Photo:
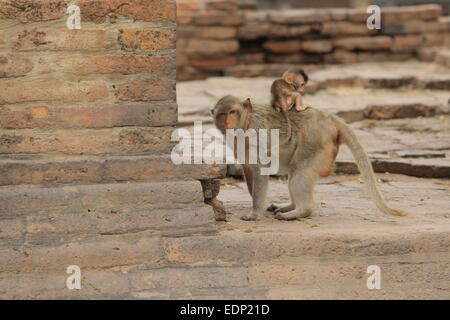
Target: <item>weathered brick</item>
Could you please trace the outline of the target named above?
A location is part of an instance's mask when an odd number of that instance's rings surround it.
[[[131,156],[75,157],[56,157],[46,160],[30,156],[25,159],[0,159],[0,185],[38,184],[49,183],[98,182],[121,181],[131,181],[178,178],[208,179],[224,177],[226,173],[226,165],[175,165],[167,155]]]
[[[177,12],[184,11],[198,11],[200,10],[200,6],[199,1],[195,0],[177,0],[176,3],[177,7],[176,5]]]
[[[392,38],[385,36],[377,36],[375,37],[362,37],[342,38],[334,40],[334,45],[339,48],[343,48],[349,50],[357,50],[355,49],[372,51],[385,50],[389,50],[392,45]]]
[[[6,219],[2,218],[0,220],[0,239],[17,239],[21,238],[24,234],[25,228],[25,224],[23,220],[24,219],[16,218],[10,218]]]
[[[413,21],[397,22],[387,23],[383,24],[383,34],[391,35],[402,34],[408,34],[413,33],[420,34],[430,32],[430,33],[439,32],[447,32],[448,28],[446,24],[439,22],[432,21],[428,22],[417,20],[419,21]]]
[[[125,101],[143,101],[166,100],[175,99],[175,85],[172,80],[162,78],[156,79],[138,78],[126,81],[118,86],[116,90],[116,96],[118,100]]]
[[[271,24],[267,34],[269,38],[286,37],[295,37],[305,35],[313,32],[319,28],[318,25],[312,25],[314,24],[306,25],[283,25]]]
[[[207,12],[196,14],[193,18],[193,24],[198,25],[220,25],[237,26],[243,23],[243,18],[241,14],[235,13],[227,13],[218,11],[220,12]]]
[[[58,153],[75,155],[86,154],[122,153],[135,152],[168,151],[173,147],[174,143],[170,141],[172,129],[164,127],[154,128],[125,128],[99,129],[55,130],[51,132],[26,129],[18,130],[0,130],[0,153],[14,154],[15,153],[31,154],[38,153]]]
[[[233,56],[228,56],[230,57],[216,58],[214,59],[206,58],[190,59],[189,61],[192,66],[202,69],[211,70],[221,70],[227,67],[236,65],[237,63],[237,58]]]
[[[238,34],[238,39],[251,40],[266,37],[269,31],[270,27],[270,25],[266,23],[259,24],[257,23],[254,23],[250,24],[246,24],[239,27]]]
[[[30,60],[18,57],[11,55],[0,55],[0,78],[15,77],[23,76],[29,72],[33,69],[33,64]]]
[[[120,30],[119,41],[122,47],[122,50],[129,51],[134,51],[138,50],[146,52],[155,52],[168,49],[175,49],[175,40],[176,38],[175,31],[171,29],[153,28],[146,28],[144,29],[124,29]]]
[[[302,47],[301,41],[299,40],[270,40],[265,42],[264,41],[263,48],[271,52],[278,53],[295,53],[299,51]]]
[[[395,7],[386,7],[382,9],[382,20],[385,22],[396,22],[416,20],[435,20],[442,15],[442,6],[434,4],[430,4],[428,5],[407,6]]]
[[[58,19],[64,16],[66,12],[66,3],[62,0],[8,0],[0,3],[0,19],[15,19],[21,22],[35,22],[53,20]]]
[[[67,275],[62,268],[54,273],[37,273],[5,274],[0,277],[0,295],[6,299],[44,299],[81,298],[85,297],[98,298],[110,297],[116,295],[122,295],[128,293],[129,289],[126,275],[119,272],[115,272],[107,270],[94,271],[88,270],[82,270],[81,279],[81,290],[69,290],[66,285]]]
[[[0,107],[0,129],[52,128],[100,128],[124,126],[153,126],[172,125],[176,123],[177,119],[177,107],[174,102],[170,102],[134,103],[105,105],[48,107],[43,106],[29,107],[22,109],[17,109],[7,106]]]
[[[263,64],[265,60],[265,54],[263,53],[243,53],[245,54],[240,54],[238,57],[239,64]]]
[[[177,25],[188,25],[192,23],[193,21],[193,15],[191,14],[187,14],[183,12],[177,12],[177,14],[176,21]]]
[[[76,51],[80,50],[95,51],[106,49],[112,46],[108,41],[105,30],[76,30],[62,29],[40,30],[36,28],[23,31],[18,37],[14,45],[13,49],[19,51]]]
[[[336,49],[333,53],[326,55],[324,59],[326,63],[354,63],[358,61],[358,54],[356,53],[341,49]]]
[[[449,35],[441,33],[426,33],[428,34],[423,34],[423,38],[424,44],[423,42],[424,47],[437,46],[443,46],[447,45],[446,41],[450,45]]]
[[[414,51],[422,46],[423,38],[422,36],[414,35],[408,35],[404,36],[394,36],[391,50],[395,52],[403,52]]]
[[[326,53],[331,52],[333,48],[333,44],[331,41],[327,40],[312,40],[308,41],[303,41],[301,45],[302,52],[303,51],[315,53]]]
[[[175,62],[173,57],[169,56],[150,56],[128,55],[69,55],[71,56],[45,57],[39,59],[39,63],[36,68],[36,73],[63,72],[81,76],[93,74],[141,74],[164,75],[170,75],[173,71]]]
[[[91,21],[97,23],[101,23],[107,21],[115,22],[117,18],[121,16],[136,20],[152,21],[153,22],[170,21],[175,22],[176,10],[175,0],[135,0],[131,1],[127,0],[77,0],[76,3],[80,8],[82,21]]]
[[[206,10],[215,11],[213,10],[222,11],[236,11],[238,10],[238,6],[236,2],[235,1],[219,0],[210,0],[205,4],[205,8]]]
[[[368,35],[377,33],[376,29],[372,30],[367,28],[366,24],[357,23],[353,23],[345,21],[338,22],[323,22],[321,30],[321,34],[326,35],[334,36],[339,35]]]
[[[321,55],[313,54],[296,53],[292,54],[268,54],[267,57],[267,61],[271,63],[290,64],[299,64],[299,63],[303,64],[318,63],[322,61],[322,57]]]
[[[235,27],[221,26],[212,26],[210,27],[199,27],[195,29],[194,34],[195,37],[203,38],[208,39],[233,39],[235,38],[237,33],[237,29]]]
[[[188,43],[186,50],[187,53],[192,54],[207,55],[211,55],[215,56],[219,54],[228,54],[237,52],[239,48],[239,42],[235,40],[211,40],[195,39],[191,39]]]
[[[443,110],[437,105],[411,104],[388,104],[384,105],[371,105],[367,106],[364,110],[364,117],[372,119],[385,119],[404,118],[408,118],[427,117],[442,114]]]
[[[5,271],[24,272],[31,271],[35,272],[40,271],[61,270],[61,266],[77,265],[81,268],[100,268],[130,265],[142,263],[155,264],[159,262],[162,258],[161,241],[159,238],[151,237],[147,234],[143,236],[139,234],[126,235],[90,236],[81,237],[63,242],[59,242],[56,237],[54,240],[47,236],[42,245],[38,245],[30,246],[24,250],[27,257],[12,264],[0,262],[0,270]]]
[[[414,53],[412,52],[398,52],[394,53],[390,52],[360,52],[357,54],[358,62],[374,62],[397,61],[404,61],[413,58]]]
[[[145,290],[167,288],[185,288],[183,287],[208,288],[235,287],[245,286],[248,283],[246,267],[239,267],[199,266],[197,267],[177,267],[153,269],[138,271],[130,274],[131,285],[134,290]]]
[[[107,98],[109,93],[107,84],[103,81],[90,81],[68,82],[57,80],[44,80],[42,81],[30,81],[24,82],[14,81],[0,83],[0,104],[16,103],[23,102],[47,101],[70,102],[90,102],[97,101]]]
[[[288,10],[281,10],[273,11],[269,14],[269,18],[271,22],[281,24],[302,24],[317,23],[321,23],[330,19],[329,14],[319,9],[290,9]]]

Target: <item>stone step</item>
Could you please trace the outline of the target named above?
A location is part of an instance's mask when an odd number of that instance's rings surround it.
[[[450,178],[450,159],[435,159],[372,159],[372,165],[375,172],[382,173],[404,174],[404,175],[427,178]],[[336,163],[336,167],[335,172],[345,174],[358,174],[359,172],[355,162],[352,160],[338,160]]]
[[[128,181],[135,181],[157,179],[187,178],[202,179],[220,178],[224,176],[226,171],[225,165],[201,165],[191,164],[175,165],[171,160],[170,154],[135,154],[137,155],[97,156],[66,156],[44,155],[6,155],[0,156],[0,185],[39,184],[67,184],[79,182],[84,183],[96,183]]]
[[[111,205],[103,207],[94,207],[86,208],[75,206],[63,208],[28,211],[18,211],[13,215],[9,213],[0,213],[0,240],[4,243],[11,242],[14,246],[21,243],[33,246],[39,246],[66,241],[70,241],[78,236],[95,235],[114,235],[129,234],[147,231],[151,231],[151,235],[172,236],[188,235],[194,233],[211,233],[216,231],[215,221],[211,206],[204,204],[200,198],[190,204],[171,203],[150,205]]]
[[[147,152],[161,152],[171,150],[174,144],[171,140],[172,127],[126,127],[122,128],[88,129],[0,129],[0,154],[34,154],[39,153],[77,155],[89,155]]]
[[[22,213],[42,210],[72,208],[79,208],[81,213],[98,208],[110,208],[116,206],[141,205],[158,205],[203,203],[203,193],[200,182],[192,179],[174,179],[170,180],[156,180],[136,182],[110,183],[54,186],[33,185],[0,186],[0,215],[5,218],[18,216]]]
[[[87,298],[96,299],[107,298],[164,299],[353,299],[399,299],[442,298],[442,291],[450,289],[450,280],[448,276],[448,261],[443,254],[406,254],[388,257],[380,256],[358,258],[340,255],[326,258],[304,257],[294,257],[244,265],[240,264],[211,263],[200,266],[176,266],[154,267],[147,265],[101,269],[81,269],[82,278],[80,290],[69,290],[66,286],[67,275],[64,268],[51,272],[38,272],[17,274],[5,273],[0,276],[0,296],[6,299],[38,299]],[[381,283],[381,290],[368,290],[366,285],[368,274],[366,268],[376,262],[382,272]]]

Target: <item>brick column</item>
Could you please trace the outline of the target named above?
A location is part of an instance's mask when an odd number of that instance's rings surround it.
[[[66,24],[68,17],[66,0],[7,0],[0,3],[0,292],[7,272],[65,272],[66,267],[73,264],[85,269],[158,263],[164,259],[161,236],[181,235],[216,231],[212,207],[205,204],[200,180],[222,177],[225,168],[217,166],[175,166],[170,159],[170,151],[174,144],[170,139],[177,121],[175,53],[175,0],[77,0],[70,3],[79,6],[81,14],[81,30],[69,30]],[[43,288],[33,283],[29,289],[25,289],[19,297],[32,297]],[[47,297],[73,295],[62,289],[49,293]]]

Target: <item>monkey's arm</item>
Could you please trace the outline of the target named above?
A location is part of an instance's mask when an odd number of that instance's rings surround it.
[[[297,111],[302,111],[306,109],[306,106],[303,105],[302,97],[300,93],[297,93],[296,95],[295,104],[296,106],[295,107]]]
[[[252,213],[248,216],[242,216],[241,219],[244,220],[258,220],[263,214],[265,210],[266,206],[266,198],[268,186],[269,179],[269,175],[261,175],[261,171],[259,167],[253,164],[250,168],[252,172],[253,179],[252,186],[252,198],[253,202],[252,209]]]
[[[252,195],[253,185],[253,173],[251,167],[247,165],[242,165],[242,167],[245,179],[250,195]]]

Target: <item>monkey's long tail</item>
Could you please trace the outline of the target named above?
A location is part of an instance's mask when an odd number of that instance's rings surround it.
[[[399,216],[406,216],[408,213],[402,210],[389,207],[382,195],[379,191],[376,184],[376,178],[370,161],[366,153],[353,132],[344,122],[338,121],[339,132],[343,142],[348,146],[354,157],[360,172],[371,196],[376,206],[385,214]]]

